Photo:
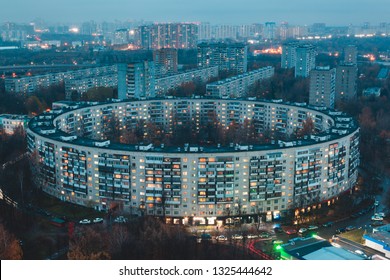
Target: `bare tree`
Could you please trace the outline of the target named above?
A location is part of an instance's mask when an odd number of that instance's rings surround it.
[[[114,225],[110,234],[109,243],[110,252],[112,256],[120,256],[122,252],[122,249],[124,246],[129,240],[129,231],[125,226],[119,225]]]
[[[70,239],[69,244],[68,259],[75,260],[96,260],[111,259],[111,255],[108,250],[108,243],[107,239],[102,232],[98,231],[91,227],[83,228]]]
[[[19,242],[12,234],[7,231],[3,224],[0,224],[0,259],[5,260],[18,260],[22,259],[23,255],[23,252]]]

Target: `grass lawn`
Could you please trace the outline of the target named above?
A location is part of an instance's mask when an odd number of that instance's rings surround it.
[[[94,210],[95,209],[85,207],[67,202],[64,202],[56,198],[50,196],[42,192],[39,196],[36,201],[37,206],[48,211],[55,216],[62,217],[64,216],[70,219],[81,219],[85,218],[104,217],[105,213]]]
[[[340,234],[340,236],[347,239],[357,243],[364,244],[363,233],[364,235],[365,231],[364,229],[356,229],[354,230]]]

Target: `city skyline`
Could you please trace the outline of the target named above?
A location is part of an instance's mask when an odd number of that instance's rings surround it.
[[[387,20],[390,8],[386,0],[377,0],[369,2],[364,0],[355,0],[352,6],[350,1],[342,0],[328,0],[325,6],[321,1],[300,0],[299,3],[282,0],[273,3],[251,0],[246,0],[237,5],[238,2],[217,0],[210,1],[200,0],[195,2],[174,0],[159,1],[155,0],[135,1],[115,0],[108,2],[98,0],[94,1],[88,0],[81,1],[69,0],[65,2],[42,0],[32,2],[24,0],[16,0],[11,3],[3,3],[3,7],[0,12],[1,21],[30,22],[37,18],[40,18],[51,23],[78,23],[91,20],[101,21],[126,20],[140,20],[160,22],[176,22],[180,21],[203,22],[209,22],[213,24],[246,24],[271,21],[279,22],[286,21],[292,24],[311,24],[317,22],[322,22],[332,25],[346,25],[350,24],[357,25],[369,22],[374,25]]]

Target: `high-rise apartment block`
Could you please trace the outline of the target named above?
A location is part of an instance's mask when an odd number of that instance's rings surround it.
[[[153,60],[155,64],[155,67],[156,77],[162,77],[170,75],[176,74],[178,70],[178,53],[177,49],[168,48],[164,48],[162,49],[154,50],[153,53]]]
[[[265,23],[264,38],[268,40],[272,40],[276,39],[276,23],[274,22],[267,22]]]
[[[315,68],[315,61],[316,51],[314,46],[310,45],[305,45],[303,46],[299,46],[296,50],[296,58],[295,73],[295,77],[308,77],[311,70]]]
[[[291,43],[285,44],[282,47],[281,66],[286,69],[291,68],[295,68],[295,77],[308,77],[311,70],[315,68],[315,64],[316,50],[314,46],[309,44],[301,44],[295,42]]]
[[[334,108],[335,100],[335,90],[336,70],[329,67],[317,67],[310,72],[310,85],[309,100],[309,104],[312,105],[321,107]]]
[[[198,67],[203,68],[203,67],[218,66],[220,71],[233,71],[238,74],[247,72],[247,62],[248,48],[246,44],[240,43],[229,44],[225,43],[202,43],[198,45],[197,51],[197,55]]]
[[[344,63],[347,64],[352,64],[357,65],[357,49],[355,45],[349,45],[344,48]]]
[[[344,64],[336,66],[336,92],[335,99],[336,103],[345,102],[351,101],[357,99],[357,81],[358,69],[356,64]]]
[[[118,99],[136,98],[140,99],[151,98],[155,96],[155,67],[153,62],[147,61],[142,62],[125,64],[118,64]]]
[[[199,38],[198,36],[199,41],[218,40],[223,40],[228,39],[235,40],[239,40],[243,38],[258,38],[262,34],[263,30],[263,25],[259,24],[235,25],[212,25],[208,22],[204,23],[198,23]]]
[[[114,37],[112,43],[115,45],[128,44],[129,42],[129,30],[125,28],[121,28],[123,29],[119,29],[115,30],[114,35]]]
[[[139,45],[145,49],[158,49],[165,48],[188,49],[195,49],[197,44],[198,36],[198,27],[196,24],[188,23],[165,23],[163,24],[157,24],[140,26],[137,31]]]

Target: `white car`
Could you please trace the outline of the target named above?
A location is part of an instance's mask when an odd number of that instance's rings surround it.
[[[258,238],[258,235],[252,234],[248,234],[247,237],[249,239],[253,239]]]
[[[229,239],[227,237],[223,235],[220,235],[216,237],[216,240],[221,242],[226,241]]]
[[[91,224],[91,220],[87,219],[82,219],[84,220],[80,220],[79,223],[80,224]]]
[[[375,221],[383,221],[383,217],[380,216],[376,214],[370,218],[372,219],[370,220]]]
[[[309,225],[307,229],[310,230],[314,230],[318,229],[318,226],[314,225]]]
[[[305,233],[308,229],[306,228],[300,228],[298,232],[301,234]]]
[[[103,222],[103,218],[95,218],[93,221],[93,223],[102,223]]]
[[[369,258],[368,257],[363,251],[359,250],[355,250],[355,253],[365,258]]]
[[[243,236],[239,234],[234,234],[232,237],[233,240],[242,240],[243,238]]]

